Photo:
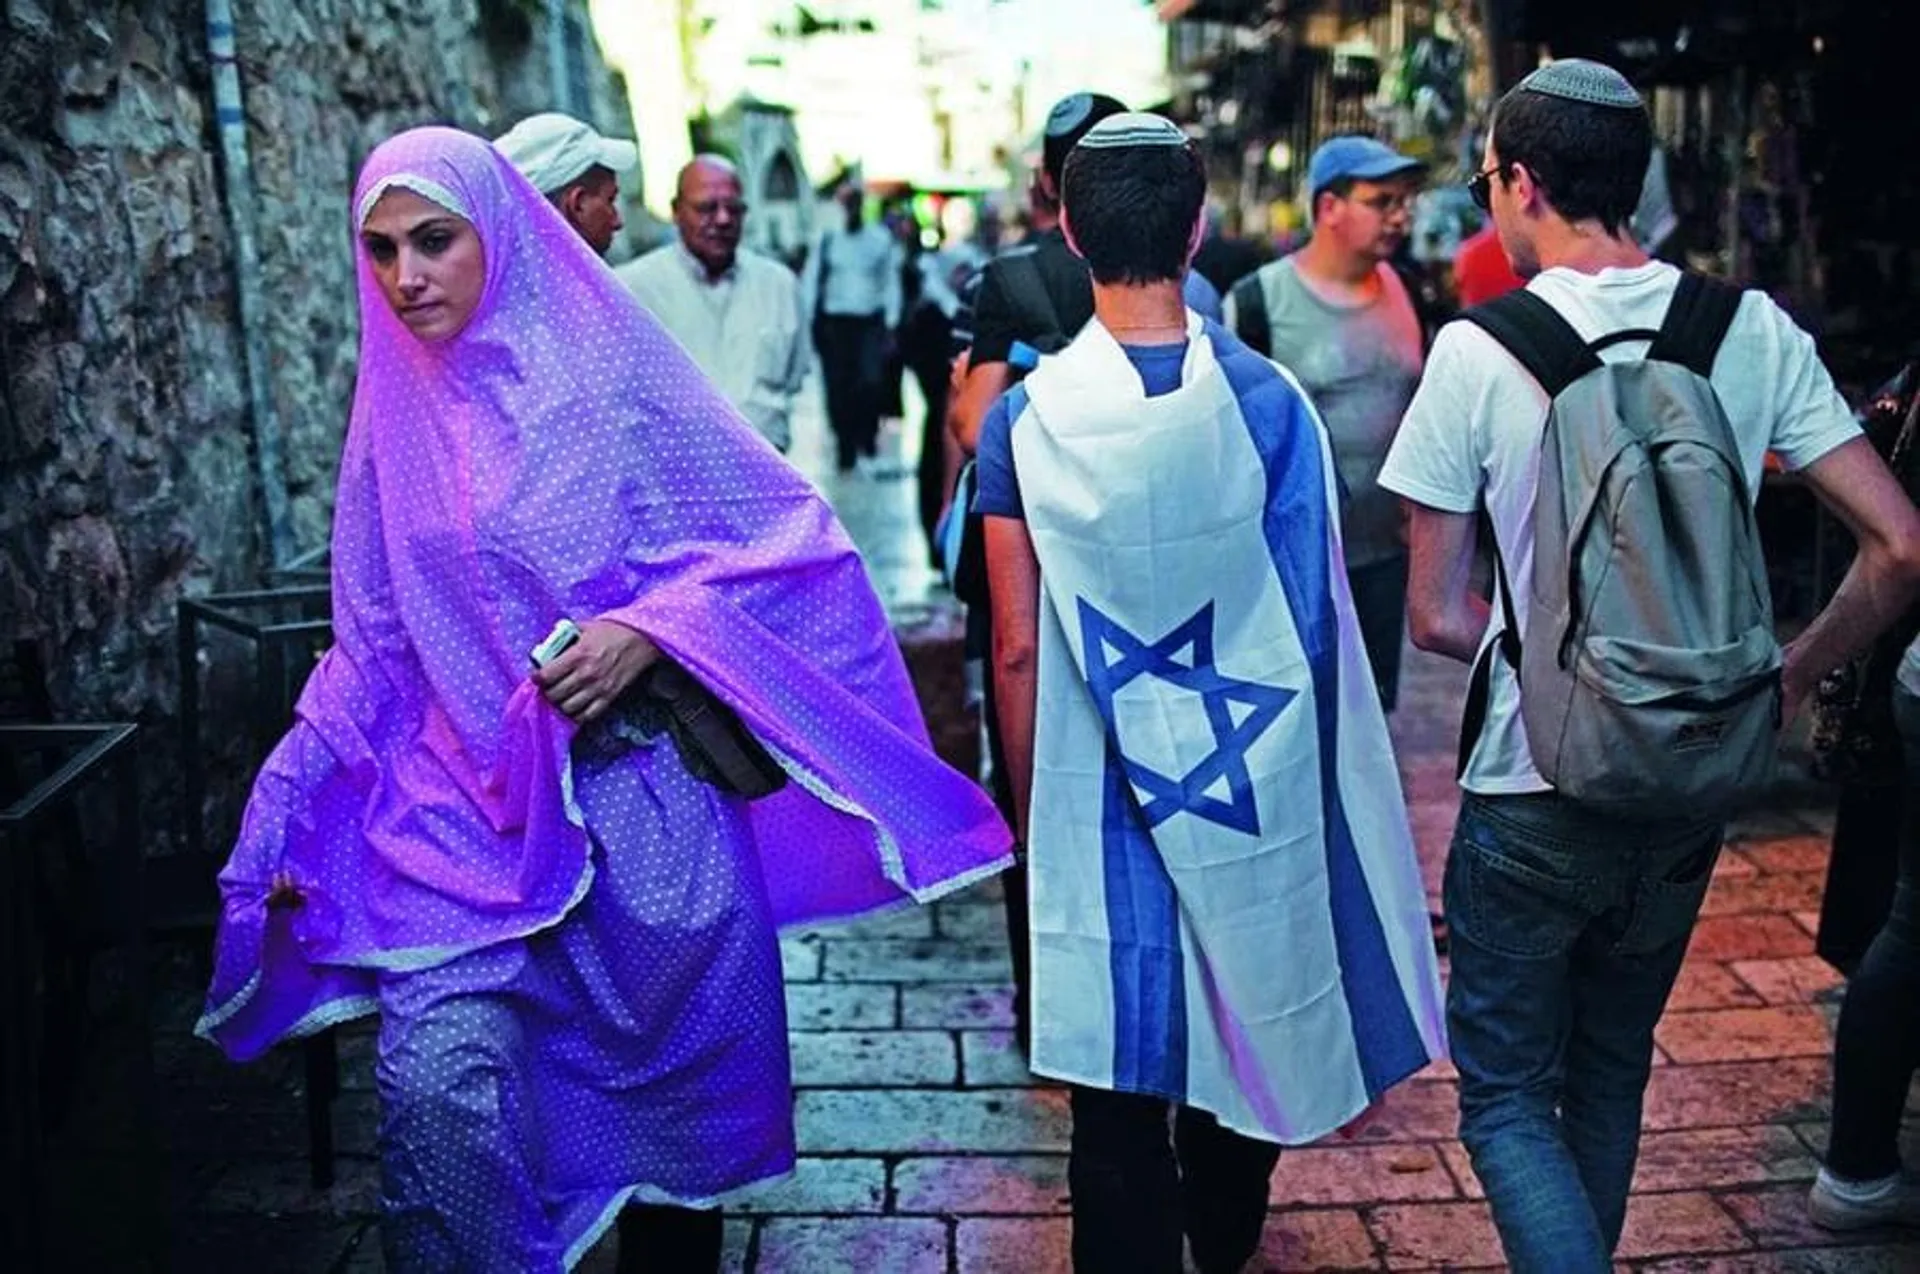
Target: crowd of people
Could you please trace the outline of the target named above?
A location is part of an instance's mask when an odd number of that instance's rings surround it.
[[[716,1270],[723,1205],[795,1164],[777,927],[914,902],[1003,873],[1023,1044],[1034,1072],[1069,1087],[1073,1265],[1085,1274],[1239,1271],[1257,1248],[1281,1148],[1349,1134],[1389,1089],[1448,1054],[1460,1073],[1460,1131],[1515,1271],[1607,1272],[1622,1230],[1654,1040],[1736,802],[1769,772],[1778,733],[1828,672],[1910,636],[1920,576],[1911,412],[1894,470],[1862,433],[1802,331],[1772,302],[1650,260],[1630,229],[1652,141],[1640,95],[1609,67],[1568,59],[1536,70],[1499,101],[1471,191],[1491,229],[1462,248],[1463,320],[1433,327],[1397,268],[1424,167],[1372,138],[1330,138],[1307,166],[1312,238],[1267,264],[1224,245],[1207,211],[1204,161],[1180,127],[1093,92],[1069,95],[1048,114],[1027,235],[1012,247],[914,252],[850,184],[800,276],[742,247],[743,184],[728,160],[702,154],[677,175],[671,242],[615,270],[605,266],[633,148],[558,114],[533,117],[494,143],[444,128],[403,132],[369,157],[354,194],[362,351],[335,512],[334,646],[259,778],[223,883],[225,914],[202,1033],[238,1058],[350,1017],[378,1012],[383,1245],[393,1271],[563,1270],[617,1222],[622,1270]],[[875,456],[890,356],[927,402],[920,509],[985,667],[986,788],[935,759],[879,604],[830,508],[785,459],[792,401],[817,353],[840,469]],[[1895,1141],[1920,1029],[1920,645],[1881,659],[1909,776],[1898,885],[1842,1011],[1831,1148],[1808,1204],[1818,1225],[1920,1224]],[[1404,637],[1473,667],[1442,916],[1429,917],[1387,728]],[[1782,649],[1766,605],[1752,507],[1769,453],[1834,510],[1860,547],[1830,605]]]

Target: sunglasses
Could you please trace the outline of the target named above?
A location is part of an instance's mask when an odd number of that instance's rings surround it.
[[[1497,164],[1491,167],[1475,173],[1466,183],[1466,188],[1473,203],[1483,212],[1490,212],[1491,196],[1491,180],[1496,175],[1502,174],[1509,165]]]

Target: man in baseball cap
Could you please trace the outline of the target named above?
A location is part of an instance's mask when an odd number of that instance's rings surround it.
[[[1376,687],[1388,712],[1395,707],[1405,623],[1407,556],[1400,534],[1399,499],[1378,487],[1376,477],[1423,370],[1422,326],[1411,297],[1390,263],[1411,228],[1411,202],[1426,166],[1371,137],[1341,134],[1317,147],[1308,165],[1309,210],[1314,233],[1305,247],[1237,282],[1227,302],[1229,323],[1245,343],[1290,369],[1318,407],[1331,437],[1335,458],[1350,497],[1342,511],[1344,557],[1351,590]]]
[[[598,254],[605,256],[623,224],[618,208],[618,174],[633,170],[639,162],[638,148],[633,142],[605,137],[587,123],[556,111],[530,115],[493,143],[536,188],[547,197]]]

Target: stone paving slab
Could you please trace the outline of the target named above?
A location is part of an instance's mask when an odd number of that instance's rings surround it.
[[[1459,1199],[1459,1188],[1434,1144],[1356,1145],[1311,1147],[1283,1151],[1270,1183],[1269,1202],[1274,1205],[1329,1205]]]
[[[949,1226],[944,1220],[896,1217],[865,1219],[829,1217],[802,1219],[777,1218],[764,1223],[759,1230],[756,1274],[819,1274],[824,1271],[887,1271],[891,1274],[949,1274]]]
[[[790,1039],[794,1082],[797,1087],[864,1088],[921,1087],[951,1084],[957,1080],[959,1067],[956,1042],[949,1033],[889,1031],[873,1034],[842,1032],[795,1033]]]
[[[795,1096],[799,1147],[804,1152],[898,1153],[909,1148],[934,1154],[943,1151],[1020,1152],[1065,1151],[1068,1124],[1064,1091],[1037,1089],[997,1089],[954,1091],[889,1089],[852,1091],[830,1090],[802,1091]]]
[[[1040,1215],[1066,1212],[1068,1202],[1067,1161],[1064,1155],[998,1155],[955,1157],[911,1157],[899,1161],[892,1173],[895,1210],[906,1214],[927,1213],[958,1215]]]
[[[1368,1228],[1380,1244],[1387,1269],[1398,1270],[1493,1267],[1502,1264],[1502,1252],[1486,1204],[1478,1202],[1424,1204],[1396,1204],[1374,1208],[1367,1217]]]
[[[1064,1218],[962,1219],[955,1229],[956,1267],[972,1274],[1070,1274],[1070,1226]]]
[[[1684,1063],[1730,1061],[1793,1056],[1827,1056],[1831,1051],[1826,1021],[1816,1009],[1806,1004],[1787,1004],[1758,1008],[1736,1008],[1695,1012],[1668,1012],[1655,1031],[1656,1044],[1672,1060]]]
[[[754,1192],[740,1203],[738,1211],[745,1214],[856,1215],[887,1212],[888,1172],[886,1161],[879,1158],[802,1158],[788,1180]]]
[[[958,1036],[962,1054],[962,1084],[968,1087],[1022,1086],[1049,1082],[1033,1076],[1018,1045],[1015,1032],[1007,1030],[961,1032]]]
[[[788,984],[786,994],[790,1030],[795,1032],[816,1031],[867,1031],[892,1028],[900,1024],[900,989],[892,984]]]
[[[1731,966],[1732,973],[1755,992],[1765,1002],[1771,1004],[1800,1004],[1830,999],[1844,988],[1844,980],[1838,972],[1817,956],[1801,956],[1767,961],[1735,961]]]
[[[1625,1260],[1681,1254],[1707,1254],[1744,1251],[1753,1247],[1752,1241],[1721,1201],[1710,1193],[1697,1191],[1689,1192],[1641,1195],[1631,1200],[1617,1256]]]
[[[1734,1128],[1692,1129],[1644,1134],[1633,1187],[1637,1193],[1742,1186],[1785,1181],[1810,1183],[1819,1165],[1806,1144],[1790,1127],[1772,1124]]]
[[[1653,1131],[1680,1128],[1736,1127],[1821,1119],[1831,1112],[1827,1079],[1829,1064],[1826,1058],[1800,1057],[1788,1059],[1665,1067],[1654,1071],[1647,1090],[1642,1126]]]
[[[970,982],[901,987],[900,992],[901,1025],[910,1028],[1011,1028],[1015,1026],[1013,1007],[1013,989],[1010,984]]]
[[[939,936],[948,939],[989,942],[1004,945],[1007,941],[1006,911],[1004,902],[997,900],[941,902],[932,909]]]
[[[1748,981],[1738,976],[1732,965],[1698,959],[1688,961],[1683,967],[1669,1000],[1668,1013],[1701,1010],[1760,1006],[1768,1001]],[[1769,962],[1745,962],[1755,966]]]
[[[825,958],[823,980],[834,981],[920,983],[945,981],[968,982],[1009,979],[1012,973],[1005,942],[881,939],[877,940],[828,940],[823,944]]]

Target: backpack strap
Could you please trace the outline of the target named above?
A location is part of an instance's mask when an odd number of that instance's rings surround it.
[[[1512,598],[1512,590],[1491,518],[1483,507],[1479,522],[1485,545],[1490,552],[1497,580],[1496,587],[1501,605],[1503,626],[1493,645],[1476,659],[1469,680],[1457,748],[1456,779],[1463,777],[1484,728],[1490,705],[1492,664],[1496,657],[1504,659],[1518,680],[1521,667],[1521,636]]]
[[[1520,288],[1465,311],[1458,317],[1483,329],[1519,361],[1552,399],[1576,379],[1601,365],[1598,356],[1579,335],[1546,301],[1529,291]]]
[[[1229,292],[1235,308],[1235,335],[1259,354],[1270,358],[1272,353],[1272,334],[1264,287],[1256,271],[1236,281]]]
[[[1743,290],[1727,283],[1690,272],[1683,273],[1665,318],[1646,357],[1683,365],[1704,379],[1710,376],[1717,353],[1742,301]]]
[[[1065,345],[1071,337],[1064,330],[1054,303],[1038,264],[1035,253],[1029,249],[1018,248],[996,259],[995,264],[1000,267],[1002,285],[1012,308],[1027,322],[1034,325],[1028,342],[1042,353],[1053,353]]]
[[[1581,376],[1602,365],[1597,353],[1546,301],[1521,288],[1464,311],[1459,317],[1483,329],[1518,361],[1552,398]],[[1457,753],[1456,777],[1463,776],[1485,724],[1490,701],[1492,660],[1502,658],[1518,677],[1521,666],[1521,633],[1514,607],[1511,582],[1490,519],[1486,521],[1486,543],[1492,557],[1503,623],[1494,645],[1477,660],[1470,677]]]

